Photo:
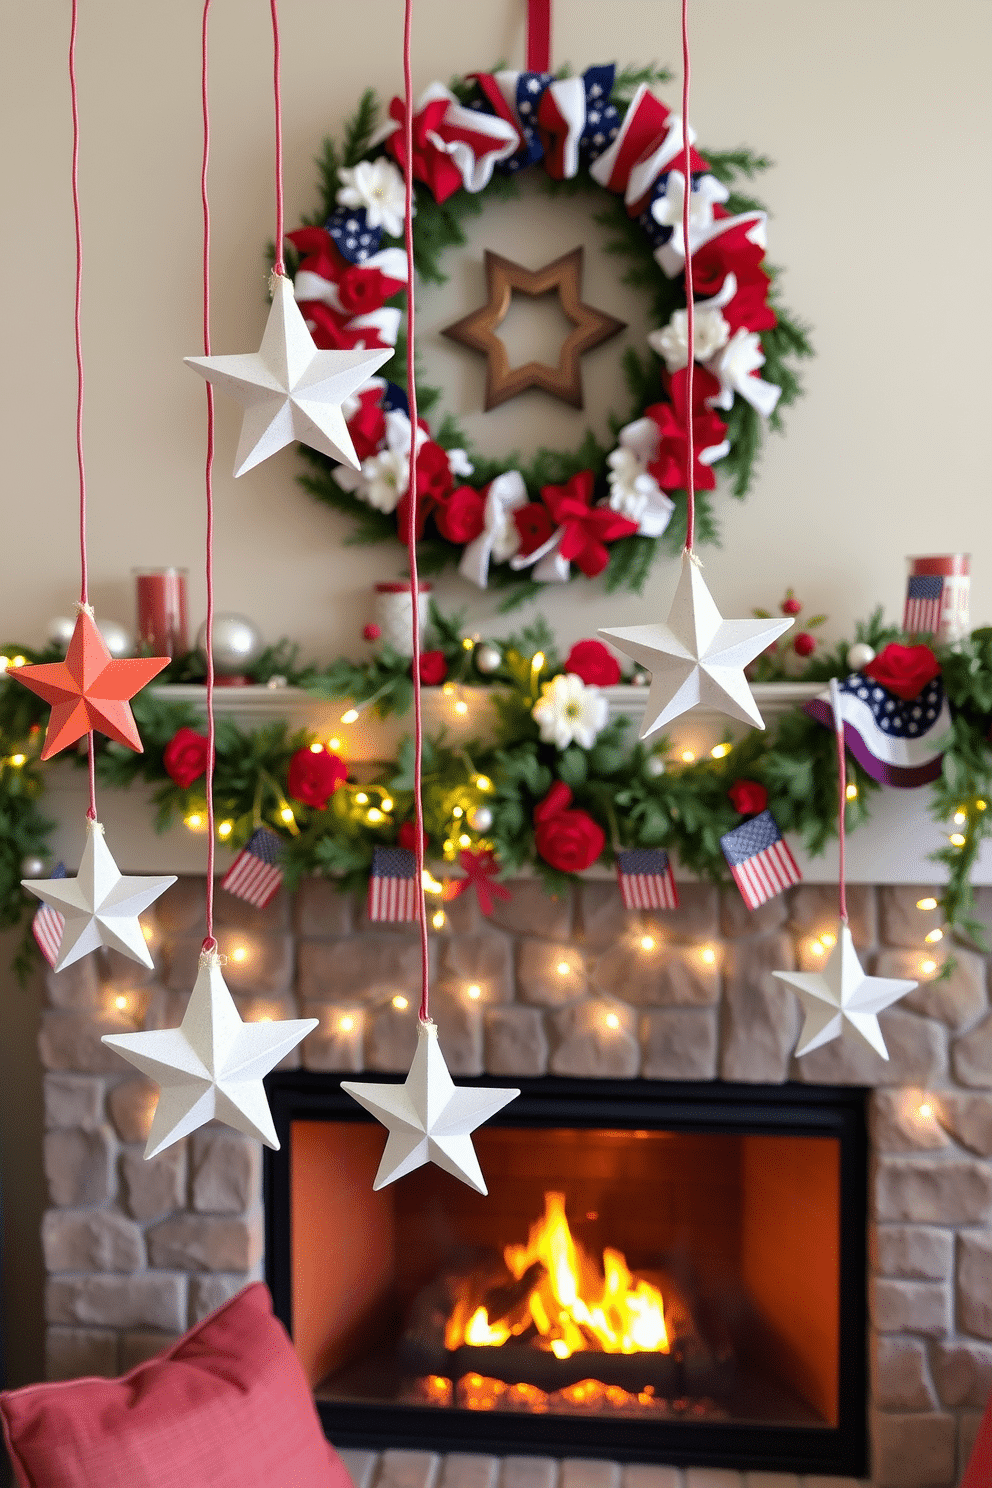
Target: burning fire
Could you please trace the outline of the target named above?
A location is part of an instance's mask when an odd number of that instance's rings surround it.
[[[529,1333],[535,1346],[549,1351],[562,1360],[581,1350],[628,1354],[647,1351],[665,1353],[670,1351],[662,1293],[646,1279],[633,1276],[621,1251],[605,1248],[600,1265],[573,1239],[566,1216],[563,1193],[545,1193],[545,1214],[532,1225],[526,1245],[507,1245],[503,1256],[513,1281],[489,1291],[483,1304],[468,1288],[459,1299],[446,1324],[445,1345],[450,1351],[464,1344],[475,1346],[499,1346]]]

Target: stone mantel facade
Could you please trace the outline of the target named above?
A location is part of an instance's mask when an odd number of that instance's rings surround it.
[[[950,980],[927,982],[880,1018],[891,1060],[839,1040],[796,1062],[799,1006],[769,972],[816,963],[816,937],[835,927],[836,889],[805,884],[749,915],[735,890],[682,884],[680,910],[651,918],[625,912],[614,883],[588,881],[557,901],[526,881],[484,922],[468,894],[450,905],[446,928],[431,936],[434,1017],[453,1073],[779,1082],[789,1080],[870,1085],[872,1160],[870,1211],[871,1410],[874,1488],[950,1488],[958,1479],[992,1381],[992,1021],[986,961],[964,951]],[[49,978],[40,1037],[47,1113],[45,1159],[50,1205],[42,1226],[47,1281],[48,1365],[52,1377],[117,1372],[150,1355],[260,1272],[262,1257],[261,1166],[258,1145],[221,1126],[209,1126],[147,1164],[141,1157],[155,1090],[99,1041],[103,1032],[177,1025],[193,982],[203,928],[203,879],[182,878],[151,911],[154,972],[106,952]],[[412,927],[369,925],[361,901],[315,879],[260,913],[222,893],[217,898],[218,939],[229,960],[225,973],[244,1018],[317,1016],[320,1026],[291,1058],[314,1070],[402,1070],[415,1042],[418,954]],[[619,1466],[538,1459],[435,1458],[423,1453],[353,1454],[357,1488],[520,1488],[621,1488]],[[915,906],[925,887],[852,887],[849,894],[853,936],[869,968],[886,975],[917,975],[927,917]],[[742,1475],[661,1468],[624,1469],[622,1488],[746,1488]],[[747,1488],[799,1488],[796,1477],[750,1474]],[[992,891],[981,889],[982,910],[992,909]]]

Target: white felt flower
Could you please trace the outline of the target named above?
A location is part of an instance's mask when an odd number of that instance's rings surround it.
[[[338,172],[342,183],[336,198],[339,204],[348,207],[365,209],[367,223],[370,228],[382,228],[390,237],[400,237],[403,232],[405,204],[405,190],[402,176],[396,166],[384,156],[372,161],[361,161],[352,168],[345,168]]]
[[[666,326],[647,335],[649,344],[664,360],[670,374],[688,366],[688,310],[680,309],[674,312]],[[727,344],[730,334],[730,327],[719,308],[703,304],[695,306],[694,321],[694,340],[695,360],[706,362]]]
[[[387,448],[364,460],[361,469],[362,483],[355,492],[358,497],[381,512],[392,513],[408,487],[408,456],[400,451]]]
[[[694,183],[690,192],[689,217],[690,253],[694,252],[705,238],[714,221],[713,204],[725,202],[729,195],[728,189],[711,174],[704,174]],[[680,256],[684,258],[683,235],[683,224],[685,177],[683,172],[673,170],[668,173],[664,195],[657,196],[649,208],[657,225],[673,227],[672,235],[668,246]]]
[[[541,741],[554,744],[560,751],[575,741],[588,750],[592,747],[598,734],[606,724],[608,715],[607,701],[597,686],[585,684],[576,674],[569,673],[557,676],[543,685],[541,698],[533,705],[532,716],[539,725]]]
[[[608,455],[610,495],[609,506],[629,520],[637,522],[639,534],[654,537],[660,536],[666,529],[674,510],[674,504],[647,469],[649,465],[657,456],[659,440],[658,426],[650,418],[642,418],[626,426],[620,431],[618,448]]]
[[[754,375],[765,362],[759,334],[740,327],[722,351],[711,360],[708,368],[721,382],[721,392],[712,402],[712,406],[725,409],[732,405],[734,393],[738,394],[751,404],[764,417],[769,417],[774,410],[781,394],[781,388]]]
[[[464,449],[457,448],[446,450],[449,468],[453,477],[467,478],[473,474],[474,466],[469,459]]]

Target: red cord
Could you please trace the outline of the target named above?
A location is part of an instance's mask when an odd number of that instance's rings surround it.
[[[414,692],[415,733],[414,794],[416,840],[415,850],[421,949],[422,992],[419,1017],[425,1024],[429,1019],[429,952],[424,885],[424,837],[422,783],[423,729],[420,666],[420,602],[416,544],[417,512],[417,445],[418,417],[415,372],[415,311],[413,233],[413,99],[412,72],[412,0],[405,0],[403,56],[405,101],[404,118],[405,159],[404,164],[405,214],[404,237],[408,271],[407,308],[407,386],[410,426],[410,443],[408,473],[408,512],[407,544],[411,582],[412,640],[412,672]]]
[[[688,353],[686,387],[687,427],[687,520],[685,549],[691,556],[694,543],[694,511],[695,501],[694,478],[693,380],[694,366],[694,299],[690,253],[690,215],[691,179],[689,133],[690,56],[688,25],[688,0],[681,1],[683,67],[682,112],[682,131],[684,154],[683,244],[685,260],[685,280],[687,303],[687,331]]]
[[[839,803],[838,812],[839,858],[839,917],[844,926],[848,924],[848,916],[846,894],[845,852],[846,848],[846,753],[844,723],[841,715],[839,689],[835,679],[831,679],[830,689],[837,750]]]
[[[207,818],[206,938],[203,943],[203,950],[212,951],[218,947],[213,931],[215,850],[215,817],[214,796],[215,738],[213,628],[214,602],[213,549],[214,509],[212,472],[215,440],[214,392],[211,382],[206,382],[207,429],[205,467],[206,525],[206,689],[208,742],[206,776]],[[210,125],[208,79],[208,17],[212,0],[204,0],[201,45],[201,96],[203,127],[203,141],[201,175],[201,195],[203,226],[202,296],[202,325],[204,356],[211,356],[210,315],[210,214],[208,192],[208,172],[210,145]]]
[[[284,247],[284,208],[282,142],[282,118],[280,74],[281,70],[281,51],[277,0],[270,0],[273,41],[273,72],[275,131],[276,224],[274,273],[281,276],[285,274]]]

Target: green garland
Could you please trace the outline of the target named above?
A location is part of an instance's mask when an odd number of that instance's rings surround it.
[[[461,845],[491,844],[506,875],[533,867],[555,893],[571,878],[540,860],[534,848],[533,810],[557,779],[571,786],[576,804],[598,820],[615,846],[663,846],[700,877],[719,882],[729,878],[718,838],[741,821],[727,793],[738,779],[758,781],[768,789],[769,806],[782,831],[796,833],[813,855],[837,832],[837,777],[833,735],[799,709],[783,716],[765,731],[752,731],[723,754],[686,765],[670,759],[659,776],[653,761],[670,753],[670,741],[632,742],[622,718],[601,730],[591,750],[542,744],[530,712],[541,685],[564,670],[543,620],[498,643],[502,659],[496,671],[483,677],[475,663],[478,643],[465,638],[459,617],[444,617],[433,605],[426,647],[443,653],[451,685],[489,686],[497,723],[492,739],[460,745],[442,736],[427,740],[424,753],[424,811],[431,858],[453,862]],[[286,822],[288,763],[316,737],[279,723],[248,732],[222,717],[218,725],[214,801],[226,844],[237,849],[262,821],[283,837],[286,880],[291,888],[306,874],[323,874],[347,889],[366,883],[375,845],[395,842],[399,826],[413,814],[412,740],[405,738],[396,760],[377,766],[369,780],[347,782],[321,811],[293,801]],[[946,924],[958,938],[987,949],[969,878],[982,842],[992,834],[992,752],[988,740],[992,701],[992,628],[977,630],[957,648],[937,650],[954,721],[940,776],[931,788],[931,813],[949,828],[948,844],[933,855],[949,875],[940,903]],[[0,925],[14,926],[37,904],[20,886],[24,857],[45,854],[52,824],[43,815],[44,771],[39,756],[47,707],[36,696],[5,677],[0,687]],[[132,703],[144,745],[143,755],[103,740],[96,756],[99,784],[125,788],[138,779],[152,785],[158,830],[204,810],[202,778],[183,790],[168,777],[163,751],[181,726],[203,729],[202,709],[145,690]],[[282,642],[258,662],[252,678],[261,682],[279,674],[320,698],[367,702],[381,714],[407,711],[412,689],[408,660],[384,646],[365,664],[340,660],[325,668],[295,665],[295,649]],[[866,822],[878,784],[850,757],[849,776],[858,792],[846,808],[849,829]],[[848,675],[846,641],[807,664],[798,680],[820,681]],[[902,635],[875,613],[854,637],[878,649]],[[159,680],[172,682],[194,678],[203,665],[189,656],[173,664]],[[58,659],[55,647],[38,653],[22,646],[5,648],[5,656],[34,662]],[[494,822],[483,835],[468,824],[472,809],[489,805]],[[22,973],[31,966],[29,937],[25,939],[15,966]]]

